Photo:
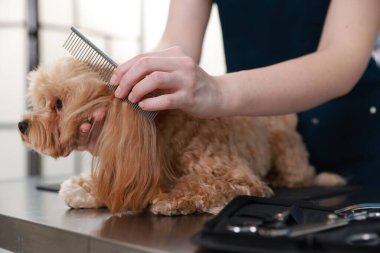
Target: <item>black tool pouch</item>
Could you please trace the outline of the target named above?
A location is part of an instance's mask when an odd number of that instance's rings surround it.
[[[220,251],[233,252],[327,252],[380,252],[380,240],[366,240],[366,236],[380,236],[380,218],[360,221],[353,221],[345,226],[292,238],[284,236],[272,237],[262,236],[257,233],[248,231],[244,232],[237,232],[230,229],[231,225],[242,224],[248,224],[271,219],[274,215],[287,209],[295,204],[302,214],[297,221],[300,224],[310,224],[324,221],[329,214],[335,210],[352,204],[372,202],[380,202],[380,196],[379,191],[365,190],[354,187],[340,187],[336,188],[317,188],[288,190],[286,189],[277,191],[275,198],[260,198],[249,196],[240,196],[231,201],[219,214],[205,224],[202,230],[192,238],[193,242],[203,248]]]

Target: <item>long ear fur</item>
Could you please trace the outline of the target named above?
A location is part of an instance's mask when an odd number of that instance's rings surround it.
[[[105,203],[112,212],[129,211],[127,210],[138,211],[143,210],[160,190],[160,180],[169,172],[169,167],[162,150],[157,142],[156,129],[154,123],[146,119],[140,114],[133,110],[128,104],[117,99],[114,99],[110,106],[106,116],[103,128],[98,140],[98,160],[93,168],[93,173],[97,188],[96,196],[101,202]]]

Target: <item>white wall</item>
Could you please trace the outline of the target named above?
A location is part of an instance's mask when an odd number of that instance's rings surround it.
[[[225,64],[221,31],[217,7],[213,6],[208,27],[205,35],[203,51],[200,66],[206,70],[209,74],[221,74],[225,72]],[[160,38],[165,26],[167,14],[168,14],[169,0],[145,0],[143,13],[145,18],[143,20],[143,49],[149,50],[153,48]]]
[[[25,92],[26,56],[26,45],[25,40],[26,36],[24,24],[25,20],[25,4],[24,0],[0,0],[0,81],[1,79],[0,88],[0,180],[6,180],[15,178],[24,177],[26,173],[26,151],[22,144],[20,137],[19,137],[16,123],[19,119],[24,109],[25,105],[24,90]]]
[[[69,33],[70,26],[74,25],[80,28],[94,43],[108,54],[117,62],[122,62],[144,50],[151,49],[157,43],[164,28],[169,4],[169,0],[39,0],[40,42],[40,64],[47,64],[63,56],[68,56],[62,46]],[[26,173],[26,151],[20,140],[16,126],[25,107],[25,81],[27,61],[26,42],[26,31],[24,25],[27,0],[0,0],[0,58],[0,80],[4,80],[0,87],[0,180],[24,177]],[[212,74],[223,74],[225,70],[220,28],[216,8],[213,8],[209,26],[206,34],[201,65],[206,71]],[[83,168],[89,168],[91,157],[85,153],[74,153],[68,157],[55,160],[47,157],[43,157],[43,176],[48,177],[72,174]]]

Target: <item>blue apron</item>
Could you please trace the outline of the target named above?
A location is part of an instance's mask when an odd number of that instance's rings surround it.
[[[351,184],[380,185],[380,70],[373,59],[371,59],[361,79],[350,93],[344,96],[333,100],[307,111],[298,114],[299,118],[298,130],[301,134],[310,154],[310,163],[315,166],[318,171],[333,171],[345,176]],[[223,34],[227,71],[231,72],[267,66],[317,51],[319,40],[330,1],[324,0],[216,0],[219,12]]]

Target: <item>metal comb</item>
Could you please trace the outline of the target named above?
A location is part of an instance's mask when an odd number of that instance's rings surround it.
[[[110,90],[115,91],[117,86],[111,85],[109,81],[115,68],[119,65],[114,61],[101,50],[87,38],[77,29],[75,27],[71,27],[71,32],[69,36],[63,45],[64,48],[76,59],[80,61],[85,63],[91,70],[97,73],[99,77],[105,84]],[[132,103],[126,98],[122,99],[127,102],[134,109],[143,115],[149,120],[153,120],[158,113],[157,111],[145,111],[139,107],[137,103]]]

